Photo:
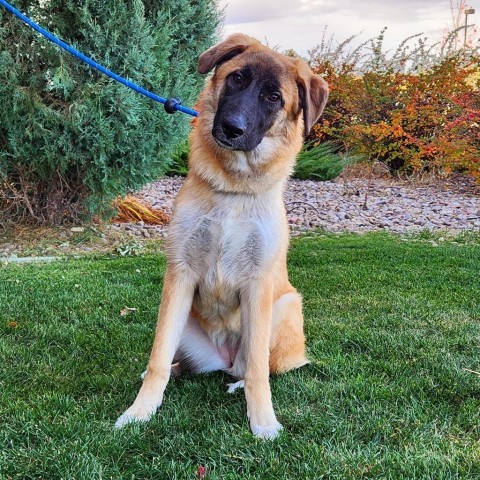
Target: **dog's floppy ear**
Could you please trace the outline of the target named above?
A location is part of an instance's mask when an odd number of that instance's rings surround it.
[[[301,107],[303,111],[304,123],[304,133],[307,134],[321,115],[327,102],[329,90],[327,82],[318,75],[313,74],[309,67],[305,63],[301,62],[298,66],[298,77],[297,81]]]
[[[204,74],[209,72],[216,66],[232,58],[246,50],[249,46],[260,43],[258,41],[244,34],[233,34],[223,41],[215,45],[199,56],[198,69],[199,73]]]

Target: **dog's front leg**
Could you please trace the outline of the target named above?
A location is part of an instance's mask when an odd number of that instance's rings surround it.
[[[259,438],[270,439],[275,438],[279,433],[282,427],[277,420],[273,409],[269,379],[269,352],[272,323],[272,308],[273,292],[271,280],[262,279],[252,283],[242,295],[241,301],[242,327],[243,331],[242,338],[242,349],[246,363],[245,370],[245,393],[247,405],[247,414],[249,418],[252,433]]]
[[[134,402],[117,420],[115,427],[119,428],[128,423],[135,422],[145,422],[152,416],[161,405],[164,391],[170,376],[172,361],[190,312],[194,293],[194,283],[187,273],[183,272],[179,273],[167,268],[156,330],[154,343],[143,384]]]

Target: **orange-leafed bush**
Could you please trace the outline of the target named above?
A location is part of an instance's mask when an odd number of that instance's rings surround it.
[[[332,140],[342,145],[344,149],[360,154],[373,161],[378,160],[387,165],[392,171],[410,174],[418,174],[426,171],[446,173],[454,171],[466,172],[475,176],[480,180],[480,81],[478,77],[478,59],[473,59],[467,65],[461,57],[449,57],[428,69],[415,73],[405,73],[390,71],[368,71],[359,76],[344,66],[339,71],[327,63],[317,63],[315,70],[326,78],[331,88],[330,99],[322,119],[314,126],[313,135],[323,140]]]

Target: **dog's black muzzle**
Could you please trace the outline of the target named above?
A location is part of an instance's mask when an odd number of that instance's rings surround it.
[[[259,102],[259,93],[258,88],[255,84],[251,84],[248,88],[230,95],[226,94],[221,97],[219,102],[219,106],[215,116],[212,134],[218,144],[222,147],[233,150],[246,151],[250,151],[256,148],[262,140],[266,132],[265,124],[263,120],[263,115],[261,102]]]
[[[252,120],[255,120],[255,115],[249,115],[241,113],[237,113],[225,107],[218,111],[215,117],[212,134],[218,144],[223,147],[232,150],[249,151],[254,149],[262,140],[264,134],[258,134],[255,130],[255,125],[252,125]]]

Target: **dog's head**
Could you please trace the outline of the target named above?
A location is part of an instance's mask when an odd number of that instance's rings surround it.
[[[308,66],[302,60],[285,56],[266,47],[256,40],[243,34],[235,34],[204,52],[199,59],[199,73],[207,73],[215,69],[211,82],[213,87],[210,91],[209,104],[212,116],[211,134],[219,147],[229,150],[249,152],[259,146],[264,138],[280,136],[287,138],[286,130],[303,125],[304,131],[308,132],[312,126],[321,115],[328,97],[328,86],[322,78],[313,74]]]

